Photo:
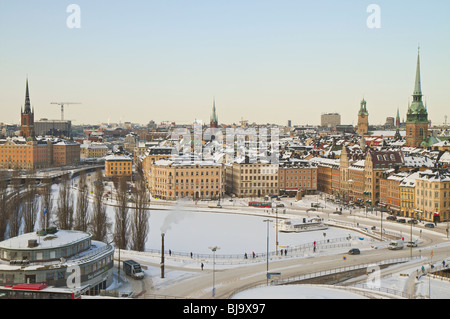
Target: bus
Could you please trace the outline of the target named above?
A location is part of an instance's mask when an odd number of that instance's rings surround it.
[[[271,202],[249,202],[249,206],[253,207],[264,208],[271,208],[272,206]]]
[[[44,283],[24,283],[7,286],[0,286],[0,299],[81,299],[81,295],[86,291],[87,287],[77,288],[73,289],[61,287],[49,287]]]

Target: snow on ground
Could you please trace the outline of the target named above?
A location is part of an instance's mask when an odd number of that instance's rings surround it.
[[[266,253],[267,234],[269,238],[270,252],[275,250],[275,213],[268,217],[273,221],[268,228],[263,220],[269,218],[258,214],[270,210],[248,208],[248,199],[223,200],[223,209],[214,209],[215,213],[206,208],[208,202],[200,202],[197,207],[193,201],[182,201],[178,206],[172,206],[163,201],[152,199],[152,206],[162,210],[152,210],[150,217],[150,231],[146,246],[146,250],[159,250],[161,246],[161,233],[164,233],[165,248],[180,253],[211,254],[210,246],[220,247],[216,254],[237,254]],[[279,298],[290,299],[355,299],[364,297],[352,291],[345,291],[327,286],[294,285],[290,286],[274,286],[255,288],[241,293],[234,298],[263,299],[275,299]],[[332,227],[324,230],[302,233],[278,233],[279,246],[292,247],[310,243],[341,238],[349,238],[347,242],[353,247],[363,249],[373,249],[374,245],[380,245],[369,237],[355,231]],[[167,259],[165,264],[179,267],[175,270],[167,271],[164,279],[160,277],[160,267],[147,266],[144,273],[152,278],[152,285],[156,288],[170,285],[197,275],[192,269],[200,269],[200,261],[184,257]],[[291,217],[290,208],[305,208],[304,213],[299,217],[312,217],[319,216],[328,220],[332,215],[313,211],[307,212],[312,203],[320,202],[321,206],[333,211],[340,206],[323,200],[322,196],[312,196],[298,202],[293,199],[282,199],[286,207],[278,209],[278,218]],[[423,276],[415,280],[417,296],[427,298],[431,290],[431,299],[450,298],[450,282]],[[417,269],[413,268],[381,278],[378,290],[404,291],[407,280],[405,274],[413,275]],[[129,251],[121,251],[123,258],[132,258],[147,259],[151,263],[159,263],[160,255],[143,254]],[[130,279],[122,274],[120,283],[115,277],[113,285],[107,288],[123,291],[131,289]],[[107,210],[110,221],[114,222],[114,199],[107,199]],[[363,221],[364,212],[358,209],[353,211],[355,222]],[[234,267],[237,263],[217,263],[216,267]],[[346,246],[339,250],[345,252],[351,248]],[[316,253],[330,253],[324,250]],[[57,193],[57,187],[53,190]],[[74,195],[76,201],[76,191]]]
[[[289,285],[285,286],[273,286],[251,289],[234,295],[232,299],[365,299],[367,298],[359,294],[328,286],[306,285]]]

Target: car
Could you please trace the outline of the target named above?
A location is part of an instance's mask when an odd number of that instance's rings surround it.
[[[435,227],[433,223],[428,223],[424,225],[425,227],[434,228]]]
[[[348,253],[351,255],[358,255],[360,254],[360,250],[356,248],[352,248],[354,249],[350,249]]]
[[[417,247],[417,243],[415,242],[408,242],[406,243],[407,247]]]
[[[402,223],[406,223],[406,220],[402,218],[401,219],[397,219],[397,222]]]
[[[394,216],[389,216],[385,219],[395,221],[397,218]]]
[[[418,221],[415,219],[411,219],[407,221],[407,223],[414,224],[418,224]]]

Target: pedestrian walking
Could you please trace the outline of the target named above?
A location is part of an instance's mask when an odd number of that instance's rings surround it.
[[[204,268],[204,264],[202,263],[201,263],[201,268],[202,272]]]

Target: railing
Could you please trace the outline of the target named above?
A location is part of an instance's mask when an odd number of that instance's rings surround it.
[[[312,243],[308,243],[297,246],[279,249],[278,255],[276,251],[270,251],[268,255],[269,258],[280,257],[286,257],[304,255],[305,253],[328,249],[344,247],[350,247],[351,245],[350,241],[351,237],[343,237],[339,238],[329,239],[320,241],[316,241],[316,244]],[[211,260],[215,257],[216,263],[235,263],[240,261],[242,263],[249,262],[253,260],[258,261],[267,259],[267,252],[260,253],[262,252],[256,253],[253,257],[253,253],[229,254],[207,254],[180,252],[169,250],[165,250],[164,253],[166,257],[175,257],[190,258],[200,260]],[[144,253],[161,255],[161,250],[155,249],[147,249]]]
[[[364,283],[359,283],[350,286],[346,286],[349,287],[358,288],[366,290],[373,291],[381,293],[384,293],[397,296],[404,298],[410,299],[414,297],[405,292],[390,288],[386,287],[378,287]],[[370,296],[370,294],[366,294],[366,296]]]
[[[307,274],[294,276],[278,280],[272,282],[276,285],[280,285],[299,281],[316,278],[321,277],[328,275],[332,275],[345,272],[357,270],[366,269],[375,265],[385,265],[404,262],[411,261],[411,258],[397,258],[399,259],[394,259],[382,261],[377,263],[356,265],[338,268]],[[415,259],[420,257],[414,257]]]
[[[285,285],[304,280],[323,277],[324,276],[331,275],[348,272],[349,271],[359,270],[374,266],[375,265],[386,265],[403,262],[411,261],[411,258],[401,258],[397,259],[394,259],[382,261],[377,263],[369,264],[365,264],[345,267],[328,270],[307,274],[294,276],[278,280],[273,280],[268,283],[271,285]],[[337,285],[334,287],[341,289],[351,288],[351,287],[374,291],[382,293],[386,293],[396,295],[405,298],[409,298],[413,297],[405,293],[397,290],[384,287],[374,287],[370,285],[364,284],[354,284],[346,286]],[[268,284],[260,282],[258,283],[252,284],[245,286],[239,288],[234,291],[232,295],[235,295],[240,292],[247,290],[266,286]],[[360,294],[370,297],[372,295],[361,290]],[[412,259],[420,259],[419,257],[415,257]]]

